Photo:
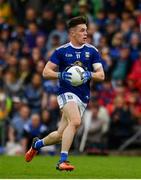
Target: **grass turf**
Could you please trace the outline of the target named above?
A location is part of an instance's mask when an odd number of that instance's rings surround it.
[[[111,178],[129,178],[127,179],[134,178],[141,178],[141,157],[131,157],[123,156],[125,157],[113,156],[106,157],[84,156],[70,156],[70,159],[73,165],[75,165],[76,169],[74,171],[70,172],[58,171],[55,169],[56,163],[58,161],[59,157],[55,156],[54,157],[46,156],[38,156],[34,158],[32,162],[28,163],[25,162],[23,157],[16,157],[0,156],[0,179],[8,178],[8,179],[12,178],[17,179],[15,178],[22,179],[20,178],[33,179],[41,178],[48,179],[74,179],[72,178],[79,179],[87,179],[91,178],[93,179],[104,178],[102,179]]]

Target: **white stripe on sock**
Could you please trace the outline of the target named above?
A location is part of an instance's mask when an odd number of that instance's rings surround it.
[[[67,151],[61,151],[61,153],[69,154],[68,153]]]
[[[42,139],[43,144],[45,147],[44,139]]]

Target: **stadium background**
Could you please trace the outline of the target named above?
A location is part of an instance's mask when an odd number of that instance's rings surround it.
[[[88,34],[88,42],[97,47],[101,54],[103,66],[106,74],[106,80],[101,83],[91,82],[91,99],[85,114],[83,122],[75,138],[72,148],[72,152],[76,154],[82,152],[88,154],[107,155],[115,150],[119,152],[123,150],[135,150],[140,148],[141,142],[140,132],[141,124],[141,51],[141,37],[140,33],[141,27],[141,0],[83,0],[78,1],[74,0],[47,0],[18,0],[14,1],[10,0],[0,0],[0,154],[16,155],[23,154],[30,145],[31,141],[34,136],[42,137],[57,128],[60,116],[60,112],[58,106],[56,98],[56,94],[58,86],[58,82],[43,79],[42,72],[45,64],[56,47],[60,46],[68,41],[66,25],[67,20],[78,15],[86,15],[89,21]],[[59,152],[60,145],[44,148],[40,153],[53,155]],[[131,137],[131,143],[128,141]]]

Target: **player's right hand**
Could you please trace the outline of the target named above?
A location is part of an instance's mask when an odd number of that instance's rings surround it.
[[[58,73],[58,77],[59,79],[64,81],[68,83],[69,84],[71,84],[71,77],[72,73],[64,71],[62,72],[60,72]]]

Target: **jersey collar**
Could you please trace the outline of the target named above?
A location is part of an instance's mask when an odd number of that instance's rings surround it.
[[[80,47],[76,46],[75,46],[70,42],[70,44],[69,42],[70,46],[76,49],[81,49],[86,45],[84,44],[81,46]]]

